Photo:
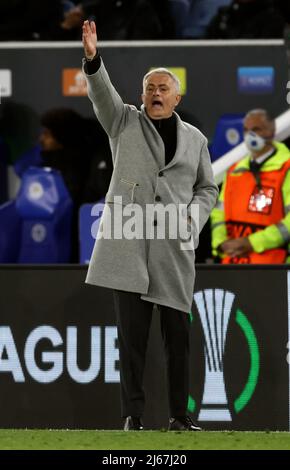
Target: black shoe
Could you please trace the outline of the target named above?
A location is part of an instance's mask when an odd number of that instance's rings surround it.
[[[199,431],[203,430],[200,427],[193,423],[193,422],[189,416],[184,416],[180,417],[170,418],[169,422],[169,426],[168,430],[171,431]]]
[[[137,431],[144,430],[144,427],[142,422],[140,418],[139,417],[129,416],[127,416],[125,422],[124,427],[124,431],[128,431],[132,430]]]

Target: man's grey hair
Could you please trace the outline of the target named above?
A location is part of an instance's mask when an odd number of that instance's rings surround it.
[[[148,73],[147,72],[143,78],[143,92],[145,91],[146,83],[146,82],[151,75],[157,73],[162,74],[166,74],[172,78],[176,87],[178,94],[180,94],[181,88],[181,83],[178,77],[173,73],[169,70],[165,68],[164,68],[161,67],[150,70]]]

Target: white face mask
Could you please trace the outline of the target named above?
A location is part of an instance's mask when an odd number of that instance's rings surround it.
[[[250,152],[254,151],[256,152],[262,150],[266,145],[266,141],[265,139],[254,132],[250,131],[244,134],[244,141],[246,145]]]

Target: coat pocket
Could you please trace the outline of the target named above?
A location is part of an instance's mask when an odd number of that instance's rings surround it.
[[[106,202],[124,205],[130,204],[136,202],[136,195],[139,187],[139,183],[125,178],[120,178],[117,183],[113,187],[110,192],[107,193],[105,200]]]
[[[193,228],[192,223],[189,219],[189,216],[187,215],[183,215],[182,218],[182,220],[179,225],[179,237],[181,241],[188,241],[191,239],[193,232]]]

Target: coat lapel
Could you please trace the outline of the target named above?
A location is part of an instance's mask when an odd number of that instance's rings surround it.
[[[165,167],[165,149],[163,141],[158,132],[148,117],[146,113],[144,105],[142,105],[141,110],[142,118],[141,123],[147,142],[154,157],[154,159],[159,169],[168,169],[175,165],[182,157],[187,147],[188,143],[187,139],[188,135],[188,131],[186,127],[177,113],[173,113],[176,115],[177,131],[177,145],[175,154],[171,161]]]

